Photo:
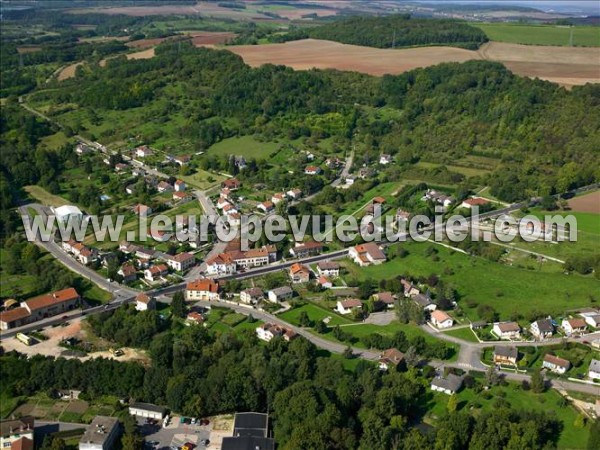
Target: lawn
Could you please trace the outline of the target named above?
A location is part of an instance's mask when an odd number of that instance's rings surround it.
[[[322,321],[327,318],[330,318],[328,325],[332,326],[355,323],[350,320],[313,303],[309,303],[290,310],[283,313],[278,316],[283,320],[299,327],[299,317],[302,312],[306,312],[311,321]]]
[[[498,263],[477,257],[473,257],[439,246],[434,246],[439,252],[433,256],[426,256],[426,250],[435,244],[409,242],[401,244],[410,254],[404,258],[396,258],[381,265],[361,268],[349,262],[345,263],[350,277],[359,280],[371,279],[375,281],[394,278],[401,275],[416,277],[427,277],[435,273],[446,283],[454,286],[458,292],[460,305],[471,320],[480,319],[476,311],[479,304],[491,305],[499,314],[501,319],[508,319],[515,314],[525,316],[534,311],[541,311],[545,314],[561,314],[566,310],[580,307],[593,306],[595,301],[592,295],[600,290],[600,281],[592,276],[568,275],[559,272],[553,273],[532,271]]]
[[[221,155],[224,154],[242,156],[246,158],[267,159],[269,155],[277,150],[281,144],[273,142],[260,142],[250,135],[246,136],[227,138],[211,146],[208,150],[209,153],[213,153]]]
[[[196,172],[191,175],[181,175],[177,176],[184,181],[192,187],[198,188],[204,190],[209,188],[223,181],[225,178],[224,176],[209,172],[198,169]]]
[[[24,189],[28,194],[38,201],[44,205],[49,206],[57,207],[73,203],[59,196],[50,193],[41,187],[36,185],[31,185],[29,186],[25,186]]]
[[[470,327],[464,327],[456,329],[452,330],[446,331],[443,333],[457,338],[464,340],[468,342],[473,342],[477,343],[479,341],[474,333]]]
[[[569,46],[569,45],[580,46],[595,47],[600,46],[600,28],[593,26],[577,26],[573,27],[549,25],[517,24],[497,23],[473,23],[473,25],[483,30],[492,41],[506,42],[511,43],[535,45]]]
[[[579,413],[572,406],[562,406],[559,393],[552,389],[542,394],[536,394],[529,391],[524,391],[518,384],[510,383],[506,386],[496,386],[485,392],[479,394],[471,389],[464,389],[457,394],[458,404],[459,409],[471,409],[471,413],[476,414],[480,411],[489,411],[495,408],[495,402],[500,399],[504,400],[510,404],[513,409],[553,412],[562,423],[564,427],[558,440],[558,449],[581,449],[586,447],[589,431],[589,427],[582,429],[575,428],[573,424]],[[429,417],[441,416],[445,413],[449,395],[431,392],[431,402],[428,406],[429,411]]]
[[[472,177],[482,175],[490,171],[479,168],[474,168],[455,165],[450,165],[434,163],[420,161],[415,165],[418,167],[422,167],[428,169],[433,169],[444,166],[450,171],[462,174],[466,177]]]

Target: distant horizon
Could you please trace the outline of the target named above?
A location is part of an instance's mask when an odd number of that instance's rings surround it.
[[[535,8],[546,12],[551,11],[563,13],[595,15],[600,15],[600,7],[597,0],[507,0],[412,0],[418,3],[445,4],[468,4],[505,5],[527,7]]]

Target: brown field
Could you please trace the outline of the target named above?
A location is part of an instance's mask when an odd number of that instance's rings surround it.
[[[155,50],[153,47],[147,49],[125,55],[128,60],[148,59],[154,57],[155,55]],[[103,68],[106,64],[107,60],[112,58],[107,58],[100,61],[99,64]]]
[[[385,74],[399,74],[416,68],[425,67],[445,62],[462,62],[474,59],[485,59],[502,62],[515,73],[522,76],[537,77],[568,86],[584,84],[588,82],[600,83],[600,67],[596,48],[574,48],[519,45],[493,42],[485,45],[477,51],[473,51],[451,47],[428,47],[404,49],[381,49],[343,44],[330,41],[308,39],[279,44],[273,44],[254,46],[232,46],[227,48],[241,56],[247,64],[255,67],[267,63],[286,65],[295,69],[328,68],[342,70],[352,70],[378,76]]]
[[[83,62],[79,62],[70,65],[64,68],[59,72],[57,77],[58,81],[61,81],[74,77],[76,69],[79,65],[83,64]]]
[[[224,44],[230,39],[236,36],[236,34],[232,32],[214,32],[204,31],[202,32],[192,32],[186,33],[187,37],[191,38],[192,43],[197,46]],[[169,39],[173,39],[184,38],[184,36],[172,36],[164,38],[144,39],[133,41],[126,44],[129,47],[139,49],[153,47]]]
[[[286,18],[290,20],[295,20],[302,19],[304,15],[315,14],[319,17],[327,17],[335,15],[339,12],[332,9],[325,9],[317,8],[313,9],[307,8],[291,8],[289,9],[280,9],[273,12],[279,16]]]
[[[571,210],[575,212],[583,212],[600,214],[600,190],[594,192],[570,199],[568,202],[568,205]]]
[[[41,49],[41,47],[35,46],[24,46],[22,47],[17,47],[17,52],[20,54],[34,53],[40,51]]]

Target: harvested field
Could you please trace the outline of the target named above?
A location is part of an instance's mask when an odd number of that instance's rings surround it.
[[[573,198],[568,201],[568,205],[571,210],[575,212],[583,212],[600,214],[600,190],[594,192]]]
[[[156,38],[152,39],[142,39],[129,42],[125,45],[130,48],[141,49],[152,47],[156,46],[164,41],[169,38]]]
[[[247,64],[255,67],[267,63],[286,65],[295,69],[304,70],[314,68],[356,71],[378,76],[386,74],[396,74],[405,72],[413,69],[451,61],[462,62],[475,58],[476,52],[457,48],[443,47],[431,47],[397,50],[376,48],[343,44],[331,41],[308,39],[279,44],[231,46],[227,49],[241,56]]]
[[[474,59],[484,59],[501,62],[519,76],[536,77],[568,86],[584,84],[588,82],[600,83],[600,65],[598,61],[598,49],[533,46],[492,42],[485,45],[477,51],[473,51],[450,47],[428,47],[404,49],[381,49],[343,44],[330,41],[307,39],[280,44],[273,44],[254,46],[232,46],[227,49],[241,56],[247,64],[255,67],[267,63],[286,65],[299,70],[315,68],[326,68],[357,71],[379,76],[385,74],[399,74],[416,68],[429,66],[445,62],[462,62]]]
[[[145,50],[143,50],[125,55],[128,60],[147,59],[154,57],[155,53],[155,49],[153,47]],[[103,68],[106,64],[107,60],[112,58],[107,58],[100,61],[99,64]]]
[[[129,48],[141,49],[153,47],[169,39],[182,39],[186,37],[190,38],[193,44],[197,46],[224,44],[229,40],[236,36],[236,34],[232,32],[214,32],[204,31],[202,32],[194,32],[186,33],[185,36],[181,35],[166,37],[167,38],[144,39],[133,41],[126,44]]]
[[[83,62],[78,62],[65,67],[59,72],[57,77],[58,81],[61,81],[74,77],[75,75],[76,70],[79,65],[83,64]]]
[[[308,8],[291,8],[287,9],[280,9],[272,11],[279,16],[286,18],[290,20],[296,20],[301,19],[305,16],[314,14],[319,17],[327,17],[336,15],[338,11],[331,9],[316,8],[312,9]]]
[[[21,47],[17,47],[17,52],[20,54],[34,53],[40,51],[42,48],[38,46],[25,46]]]

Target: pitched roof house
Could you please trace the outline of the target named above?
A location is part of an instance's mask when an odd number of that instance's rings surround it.
[[[353,298],[342,300],[337,302],[336,310],[341,314],[349,314],[356,310],[362,309],[362,303],[359,299]]]
[[[376,265],[380,264],[386,261],[386,257],[382,250],[379,248],[377,244],[373,242],[369,242],[352,247],[349,251],[349,255],[360,267],[371,265],[371,264]]]

